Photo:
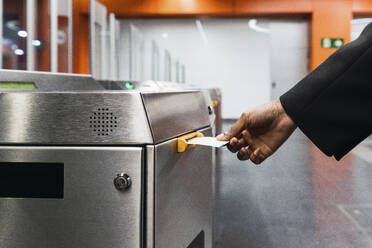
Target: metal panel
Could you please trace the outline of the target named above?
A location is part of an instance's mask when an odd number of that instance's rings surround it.
[[[146,173],[146,200],[145,198],[146,204],[146,230],[144,230],[146,234],[146,248],[154,248],[154,244],[155,212],[155,183],[155,147],[152,145],[147,145],[146,148],[146,165],[145,169]]]
[[[142,93],[143,100],[153,135],[154,142],[158,143],[179,135],[205,127],[210,125],[208,109],[203,94],[199,91],[185,91],[186,92],[150,93]]]
[[[143,161],[142,148],[119,148],[107,147],[103,148],[81,147],[0,147],[0,162],[53,162],[64,163],[64,199],[10,198],[0,198],[0,247],[15,248],[28,248],[32,247],[45,248],[79,248],[83,247],[98,248],[106,247],[115,248],[121,248],[125,247],[136,248],[142,247],[141,240],[141,196],[142,178],[141,165]],[[125,192],[114,189],[113,180],[118,173],[126,173],[132,178],[132,186]]]
[[[103,90],[104,88],[99,84],[89,75],[83,75],[59,73],[36,72],[24,71],[4,70],[0,70],[0,81],[21,82],[35,82],[37,89],[46,91],[51,90],[55,91],[78,90]]]
[[[142,101],[140,94],[135,92],[108,92],[103,91],[95,93],[91,92],[84,92],[80,93],[74,92],[9,92],[0,94],[0,142],[3,144],[137,144],[152,143],[152,138]]]
[[[212,224],[213,202],[212,175],[213,171],[212,154],[212,148],[203,146],[199,146],[190,149],[183,153],[177,153],[176,144],[176,140],[171,140],[155,146],[155,199],[155,248],[181,247],[187,248],[202,230],[205,234],[205,248],[212,248]],[[206,135],[211,135],[211,127],[203,131]]]

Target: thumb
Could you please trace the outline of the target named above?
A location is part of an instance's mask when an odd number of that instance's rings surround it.
[[[243,113],[240,118],[230,129],[230,130],[224,133],[217,136],[217,140],[223,141],[227,141],[234,137],[238,137],[245,128],[247,124],[247,113]]]

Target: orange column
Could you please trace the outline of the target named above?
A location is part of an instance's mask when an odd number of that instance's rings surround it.
[[[312,56],[310,65],[310,69],[313,70],[332,54],[337,49],[331,48],[321,48],[321,38],[343,38],[346,44],[350,41],[351,32],[352,8],[353,0],[341,0],[337,1],[331,0],[313,0],[312,29],[311,52]]]
[[[89,74],[89,17],[88,12],[83,12],[84,7],[89,9],[89,3],[87,0],[81,1],[83,0],[73,0],[73,72],[78,73]]]

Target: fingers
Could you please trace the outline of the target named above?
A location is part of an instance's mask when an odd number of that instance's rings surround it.
[[[248,145],[243,138],[237,139],[239,138],[233,137],[230,141],[228,145],[227,146],[230,151],[234,153],[235,153],[241,149],[242,147],[246,147]]]
[[[266,157],[263,153],[260,148],[257,148],[252,154],[251,152],[250,159],[251,161],[257,165],[262,163],[266,158]]]
[[[242,161],[249,160],[250,160],[255,164],[260,164],[266,159],[262,152],[260,148],[255,149],[253,153],[252,150],[250,147],[242,147],[239,151],[237,155],[238,159]]]
[[[258,164],[262,163],[265,159],[265,157],[261,151],[261,149],[260,148],[256,148],[254,151],[254,153],[252,150],[248,150],[249,156],[249,158],[253,163]],[[254,149],[251,147],[254,147],[254,142],[252,137],[249,131],[248,130],[244,130],[242,133],[242,137],[248,145],[250,149]]]
[[[243,129],[246,127],[247,115],[246,113],[243,113],[240,118],[230,129],[230,130],[223,134],[218,135],[216,138],[221,141],[226,141],[230,140],[234,137],[235,137],[239,136]]]
[[[250,158],[250,153],[251,153],[249,149],[250,148],[244,147],[242,147],[239,151],[237,155],[238,159],[242,161],[247,160]]]

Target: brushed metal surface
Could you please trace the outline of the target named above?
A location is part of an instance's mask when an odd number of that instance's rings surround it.
[[[0,247],[13,248],[80,248],[84,247],[97,248],[109,247],[114,248],[121,248],[125,247],[136,248],[142,247],[141,240],[141,206],[143,148],[93,147],[0,147],[0,162],[53,162],[64,163],[64,199],[0,198]],[[117,174],[122,172],[128,174],[132,180],[132,186],[125,192],[118,191],[113,184],[113,180]]]
[[[147,93],[141,93],[148,118],[153,136],[154,143],[158,143],[185,133],[209,126],[210,124],[208,109],[202,92],[198,91],[184,91],[178,92]]]
[[[145,168],[146,188],[146,223],[145,227],[146,237],[146,248],[154,248],[154,241],[155,215],[154,211],[155,207],[155,178],[155,147],[152,145],[146,145],[146,164]]]
[[[5,144],[137,144],[152,143],[152,137],[140,94],[137,92],[114,92],[110,91],[90,92],[42,92],[35,91],[31,92],[12,92],[0,93],[0,143]]]
[[[0,70],[0,81],[23,82],[34,82],[38,90],[49,91],[56,91],[85,90],[103,90],[105,89],[89,75],[70,74],[64,73],[50,73],[44,72],[26,71],[4,70]],[[10,91],[8,90],[0,89],[0,91]]]
[[[125,80],[115,81],[103,80],[99,80],[98,83],[103,86],[106,90],[123,90],[130,91],[151,92],[158,92],[161,90],[160,88],[155,81],[148,80],[144,81],[137,81]],[[133,85],[133,89],[128,89],[126,86],[127,81]]]
[[[190,149],[182,153],[177,153],[176,144],[176,139],[155,145],[155,184],[154,188],[155,192],[155,248],[167,248],[171,247],[186,248],[202,230],[205,232],[205,248],[212,248],[212,228],[213,196],[212,175],[213,171],[212,154],[212,148],[203,146],[199,146]],[[206,135],[211,135],[211,127],[201,131]]]

